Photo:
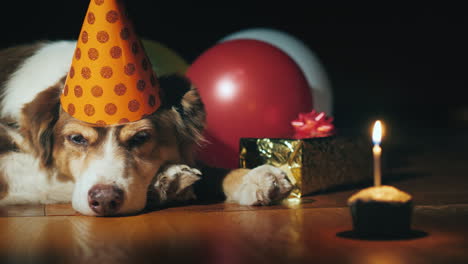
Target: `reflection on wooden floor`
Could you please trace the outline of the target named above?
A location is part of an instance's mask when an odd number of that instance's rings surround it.
[[[313,261],[325,260],[335,263],[443,263],[447,258],[455,261],[468,260],[466,253],[468,226],[468,205],[434,206],[418,206],[415,212],[414,228],[423,231],[428,235],[397,240],[379,241],[357,239],[341,235],[351,229],[351,221],[347,207],[320,208],[304,207],[288,208],[282,205],[256,208],[233,205],[217,204],[213,205],[191,206],[156,211],[134,216],[101,218],[76,215],[63,216],[74,212],[66,205],[43,208],[42,212],[50,215],[39,217],[28,216],[16,217],[0,217],[0,263],[268,263],[309,263]],[[31,212],[39,212],[37,208],[31,208]]]

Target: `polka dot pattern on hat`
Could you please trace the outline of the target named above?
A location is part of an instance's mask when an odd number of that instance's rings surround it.
[[[86,115],[91,116],[93,116],[95,113],[95,109],[93,105],[91,104],[86,104],[84,107],[84,111]]]
[[[133,74],[135,71],[135,65],[132,63],[128,63],[128,64],[124,66],[124,70],[125,74],[129,75],[133,75]]]
[[[69,114],[73,116],[75,113],[75,108],[74,104],[70,103],[68,106],[67,111]]]
[[[102,120],[97,120],[95,124],[98,126],[99,126],[103,127],[107,125],[107,123],[106,122]]]
[[[141,91],[142,91],[144,90],[146,86],[146,82],[143,80],[138,80],[137,85],[137,89]]]
[[[106,15],[106,20],[110,23],[115,23],[119,18],[119,13],[117,11],[113,10],[109,11],[108,11]]]
[[[79,60],[81,57],[81,49],[80,48],[76,48],[75,53],[75,59]]]
[[[75,75],[75,70],[73,66],[70,68],[70,69],[68,77],[73,78]]]
[[[123,118],[119,120],[118,124],[122,124],[130,122],[128,119],[124,118]]]
[[[98,50],[94,48],[90,48],[88,51],[88,55],[89,59],[93,60],[97,60],[99,56],[99,54]]]
[[[135,112],[139,110],[140,106],[140,103],[136,100],[131,100],[128,104],[128,108],[131,112]]]
[[[68,85],[65,85],[63,93],[64,96],[68,96],[69,89]]]
[[[81,86],[77,85],[74,88],[74,92],[75,96],[79,98],[80,97],[83,95],[83,90]]]
[[[113,103],[109,103],[107,104],[106,104],[105,108],[105,112],[109,115],[114,115],[117,111],[117,106]]]
[[[89,12],[87,16],[87,22],[90,24],[94,24],[95,20],[95,17],[93,12]]]
[[[108,33],[105,31],[99,31],[96,36],[97,40],[101,43],[106,43],[109,39],[110,38]]]
[[[81,35],[81,38],[82,42],[86,44],[88,41],[88,35],[87,31],[83,31]]]
[[[114,91],[116,95],[120,96],[124,95],[127,89],[125,85],[126,84],[120,83],[118,84],[114,87]]]
[[[81,74],[84,79],[88,79],[91,78],[91,71],[89,67],[83,67],[81,71]]]
[[[103,92],[103,90],[100,86],[96,85],[92,87],[91,92],[94,97],[98,97],[102,96]]]
[[[120,58],[122,54],[122,50],[121,48],[117,46],[113,46],[110,50],[110,54],[112,58],[116,59]]]
[[[103,78],[108,79],[112,77],[113,73],[113,72],[112,68],[108,66],[105,66],[101,68],[100,73],[102,77]]]
[[[86,16],[85,16],[64,89],[61,96],[61,103],[64,110],[72,116],[80,120],[99,126],[104,126],[120,124],[136,121],[155,112],[160,107],[159,86],[156,75],[153,73],[151,64],[127,16],[123,6],[123,1],[115,0],[91,0]]]

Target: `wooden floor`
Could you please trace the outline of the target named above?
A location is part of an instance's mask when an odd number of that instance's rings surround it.
[[[410,263],[468,263],[468,176],[466,172],[468,156],[465,150],[468,142],[464,140],[452,143],[463,147],[455,147],[446,142],[432,143],[416,151],[405,149],[399,153],[405,153],[408,166],[390,168],[388,175],[393,176],[387,182],[413,195],[415,204],[413,223],[413,231],[410,236],[398,239],[368,239],[357,237],[351,230],[351,219],[346,199],[358,189],[345,189],[304,197],[301,202],[267,207],[248,207],[229,204],[191,205],[150,212],[135,216],[107,218],[79,216],[67,205],[16,207],[0,208],[0,219],[0,263],[365,263],[391,264]]]

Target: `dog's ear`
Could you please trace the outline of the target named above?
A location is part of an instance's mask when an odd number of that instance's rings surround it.
[[[162,105],[161,106],[162,109],[172,109],[178,112],[182,121],[183,130],[182,128],[177,132],[181,132],[182,140],[189,144],[193,143],[198,144],[203,141],[202,133],[205,126],[205,120],[206,116],[203,103],[197,90],[190,82],[187,78],[179,75],[170,75],[166,76],[161,76],[159,79]]]
[[[187,92],[191,89],[191,85],[188,79],[180,75],[176,74],[172,74],[168,75],[164,75],[160,76],[158,80],[160,85],[161,109],[174,109],[178,111],[182,111],[182,99]]]
[[[22,110],[22,114],[20,120],[20,127],[22,135],[29,144],[29,146],[34,153],[40,158],[42,166],[46,167],[46,168],[51,166],[53,161],[52,157],[52,153],[54,129],[55,124],[58,120],[60,108],[60,96],[65,79],[63,77],[59,82],[38,94],[34,100],[24,106]]]

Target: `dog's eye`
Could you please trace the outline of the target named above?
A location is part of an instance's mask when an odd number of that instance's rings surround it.
[[[141,131],[137,133],[128,141],[128,145],[131,147],[136,147],[141,145],[148,141],[150,138],[150,133],[146,131]]]
[[[68,140],[75,144],[80,145],[87,145],[88,143],[87,139],[85,138],[80,134],[75,134],[68,136]]]

